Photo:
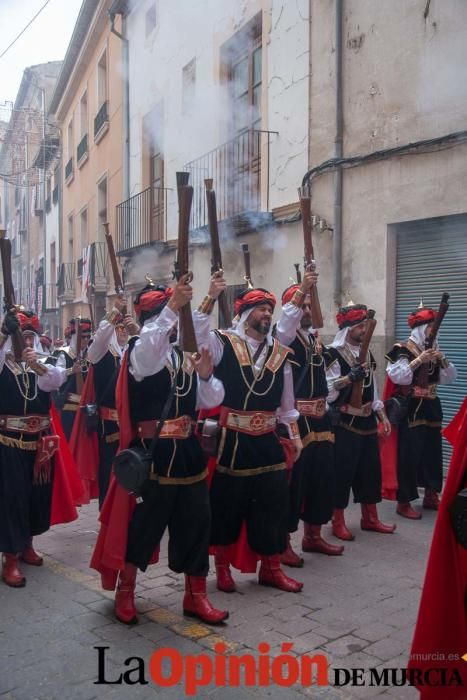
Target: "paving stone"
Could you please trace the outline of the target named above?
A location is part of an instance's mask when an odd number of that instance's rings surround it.
[[[346,657],[356,652],[359,652],[368,647],[368,642],[353,635],[348,635],[331,642],[329,642],[324,645],[324,649],[333,656],[340,657]]]

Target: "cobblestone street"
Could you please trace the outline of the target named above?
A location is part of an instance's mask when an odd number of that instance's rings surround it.
[[[292,654],[324,653],[333,669],[405,667],[413,630],[435,514],[425,510],[423,520],[414,523],[393,515],[393,505],[387,502],[379,509],[387,522],[397,518],[398,529],[393,537],[360,531],[358,507],[349,508],[348,524],[357,536],[355,541],[347,544],[343,557],[328,557],[316,554],[305,555],[305,568],[290,572],[305,583],[303,593],[292,594],[258,586],[253,576],[236,574],[239,592],[228,595],[217,592],[212,572],[207,585],[213,604],[230,609],[230,620],[223,628],[210,628],[182,617],[183,578],[167,568],[166,543],[162,545],[161,562],[138,576],[137,606],[142,613],[139,626],[126,627],[113,620],[111,594],[102,592],[98,576],[88,566],[97,531],[97,509],[95,503],[81,509],[79,521],[55,528],[36,540],[37,547],[45,556],[44,568],[25,567],[28,581],[24,590],[0,586],[0,640],[2,652],[0,663],[0,697],[4,700],[90,700],[94,698],[185,698],[184,685],[164,689],[155,685],[149,675],[149,657],[159,647],[174,647],[183,655],[211,653],[216,642],[224,641],[231,652],[257,655],[259,642],[269,643],[271,659],[280,653],[282,643],[293,643]],[[213,684],[198,687],[198,697],[253,698],[300,697],[339,699],[393,697],[402,700],[419,697],[413,687],[303,687],[299,684],[289,689],[272,684],[262,688],[217,688]],[[98,675],[97,645],[106,647],[106,680],[114,682],[125,669],[124,660],[132,655],[145,659],[147,685],[95,685]],[[295,535],[297,549],[301,539]]]

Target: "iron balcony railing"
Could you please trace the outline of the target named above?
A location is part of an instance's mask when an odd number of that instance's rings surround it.
[[[193,204],[191,218],[191,229],[198,229],[208,225],[204,179],[213,177],[218,211],[218,220],[220,221],[244,214],[269,210],[269,160],[271,135],[278,132],[255,130],[247,130],[208,153],[186,164],[185,168],[190,174],[190,183],[194,189]]]
[[[57,285],[57,295],[65,300],[73,300],[75,296],[75,263],[61,263],[59,270],[59,279]]]
[[[116,252],[121,253],[157,241],[165,240],[167,227],[167,188],[150,187],[118,205],[117,206],[116,237]]]
[[[77,148],[77,163],[79,164],[82,158],[87,154],[88,150],[88,136],[86,133],[81,140]]]
[[[65,180],[69,180],[67,179],[72,175],[73,171],[73,158],[71,157],[67,163],[65,167]]]
[[[108,285],[108,248],[106,242],[96,242],[92,244],[90,270],[91,284],[94,292],[102,292],[107,291]]]
[[[102,127],[108,120],[108,101],[105,101],[101,106],[97,114],[94,119],[94,137],[96,137]]]
[[[42,308],[42,312],[53,311],[58,308],[57,297],[57,291],[58,287],[56,283],[49,283],[44,285],[43,285]]]

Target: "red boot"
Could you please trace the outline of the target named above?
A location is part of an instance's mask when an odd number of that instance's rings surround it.
[[[258,577],[258,582],[262,585],[274,587],[287,592],[300,592],[303,587],[303,583],[297,581],[287,576],[282,570],[280,564],[280,555],[274,555],[270,556],[261,556],[261,565]]]
[[[433,510],[438,510],[440,501],[438,494],[435,489],[425,488],[425,493],[423,501],[423,508]]]
[[[351,541],[355,539],[355,537],[351,531],[347,528],[344,517],[344,509],[335,509],[333,513],[332,522],[332,531],[334,536],[340,539],[347,541]]]
[[[137,613],[134,602],[134,595],[136,583],[137,567],[127,562],[124,569],[119,572],[119,576],[115,598],[115,616],[122,623],[130,625],[137,624],[138,620]]]
[[[216,546],[215,561],[217,588],[221,591],[228,593],[236,591],[236,585],[231,573],[229,561],[226,552],[226,548],[221,546]]]
[[[287,546],[285,550],[280,555],[280,562],[285,565],[296,568],[301,568],[304,564],[304,560],[293,550],[291,542],[290,533],[287,536]]]
[[[43,558],[34,550],[32,538],[30,538],[28,544],[21,554],[20,553],[20,558],[26,563],[33,566],[43,566]]]
[[[183,611],[185,616],[194,617],[208,624],[215,625],[219,624],[226,620],[229,616],[228,611],[223,611],[215,609],[210,602],[207,596],[206,589],[206,576],[195,576],[185,575],[185,593],[183,601]]]
[[[412,507],[410,503],[401,503],[399,502],[397,506],[396,512],[401,516],[410,519],[417,520],[422,518],[422,514],[414,509]]]
[[[304,525],[304,536],[302,540],[302,550],[305,552],[316,552],[326,554],[332,556],[341,555],[344,550],[344,546],[336,546],[325,541],[321,536],[321,525],[315,525],[305,522]]]
[[[361,504],[361,510],[362,514],[361,523],[361,529],[364,530],[377,532],[383,534],[391,534],[397,529],[395,524],[388,525],[381,522],[378,516],[376,504]]]
[[[4,553],[2,557],[2,580],[9,586],[18,588],[26,586],[26,579],[18,567],[18,555],[15,553]]]

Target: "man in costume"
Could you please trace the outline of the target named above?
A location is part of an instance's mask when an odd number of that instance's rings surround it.
[[[57,354],[56,366],[66,371],[66,378],[55,399],[56,405],[60,412],[61,420],[66,438],[69,442],[73,426],[79,407],[80,399],[84,383],[86,379],[89,363],[86,357],[88,345],[91,338],[92,325],[90,320],[86,318],[71,319],[69,330],[71,336],[70,345],[66,347],[62,347]],[[77,348],[77,323],[79,323],[81,332],[80,348]]]
[[[289,516],[289,532],[296,532],[300,517],[304,523],[304,535],[301,548],[306,552],[318,552],[329,555],[341,555],[345,547],[328,543],[321,536],[321,526],[331,520],[333,514],[335,485],[334,462],[334,439],[326,404],[328,391],[322,345],[312,327],[310,288],[317,282],[317,272],[306,271],[301,284],[295,284],[286,289],[282,296],[282,311],[274,333],[279,341],[293,350],[294,354],[290,361],[293,370],[296,407],[300,414],[298,422],[303,448],[300,458],[293,466],[290,483]],[[288,548],[281,556],[282,563],[291,566],[303,566],[303,559],[292,550],[289,534]]]
[[[51,429],[50,402],[50,392],[58,388],[63,380],[63,370],[39,362],[35,348],[40,348],[39,337],[39,319],[31,312],[21,310],[17,312],[10,311],[5,315],[0,335],[0,549],[3,553],[2,564],[2,579],[8,585],[14,587],[24,587],[26,580],[19,567],[19,560],[34,566],[41,566],[43,561],[33,548],[33,537],[48,530],[51,524],[58,522],[67,522],[77,517],[76,509],[70,499],[69,485],[63,489],[58,488],[69,478],[63,471],[63,465],[53,458],[58,448],[58,439]],[[16,361],[15,356],[12,352],[12,336],[17,337],[21,328],[25,347],[20,361]]]
[[[128,529],[125,564],[119,575],[115,604],[116,618],[128,625],[138,621],[134,598],[137,569],[145,571],[167,527],[169,531],[169,566],[173,571],[185,574],[184,614],[197,618],[209,624],[219,624],[228,618],[228,612],[215,609],[207,598],[206,581],[209,565],[208,553],[210,525],[210,512],[205,459],[193,430],[197,408],[210,408],[221,403],[224,394],[222,385],[212,374],[212,361],[207,350],[202,348],[199,357],[191,357],[176,345],[178,310],[192,299],[192,289],[185,274],[173,289],[151,284],[143,289],[135,300],[134,308],[143,327],[139,338],[132,338],[129,343],[128,364],[122,366],[122,382],[119,386],[119,404],[124,408],[119,414],[121,434],[134,433],[133,445],[147,447],[151,442],[169,396],[167,416],[154,449],[151,474],[141,493],[142,501],[136,505]],[[92,565],[102,572],[101,543],[99,539]],[[125,405],[129,404],[129,416],[125,414]],[[111,496],[111,490],[103,510],[105,511]]]
[[[300,456],[301,442],[296,421],[298,417],[294,404],[292,368],[289,363],[290,350],[272,338],[272,316],[276,301],[274,296],[265,289],[245,289],[234,302],[238,320],[229,331],[209,331],[209,321],[214,302],[212,293],[206,297],[200,311],[195,313],[195,322],[199,344],[210,347],[215,367],[215,374],[224,384],[225,398],[220,410],[221,437],[217,455],[217,464],[211,486],[212,529],[211,542],[216,548],[216,568],[219,589],[226,591],[236,590],[230,570],[229,547],[239,540],[243,525],[246,525],[248,545],[261,560],[259,583],[298,593],[304,585],[285,575],[280,566],[280,555],[287,547],[288,482],[286,457],[277,430],[283,430],[283,440],[287,441],[292,462]]]
[[[445,686],[422,684],[416,675],[414,685],[418,687],[421,700],[464,700],[466,696],[467,680],[467,664],[463,657],[466,649],[467,631],[467,516],[466,508],[467,490],[467,397],[455,417],[443,431],[443,435],[454,447],[434,529],[408,668],[414,674],[434,669],[436,674],[430,673],[430,677],[439,679],[443,673],[450,684]],[[455,507],[455,518],[449,512]]]
[[[332,522],[334,536],[344,540],[353,540],[354,536],[346,526],[344,513],[349,501],[351,488],[354,496],[354,501],[361,504],[361,529],[386,534],[393,533],[397,526],[384,524],[379,520],[376,504],[381,501],[381,467],[377,431],[377,419],[381,422],[385,434],[389,435],[391,427],[384,411],[384,404],[379,398],[375,376],[376,363],[370,351],[366,363],[359,364],[360,347],[365,336],[367,315],[367,306],[350,304],[339,309],[336,317],[339,328],[334,340],[325,352],[326,370],[329,391],[328,400],[335,415],[335,453],[336,487],[335,507]],[[353,383],[362,379],[362,408],[354,408],[349,402]]]
[[[408,316],[408,324],[412,332],[406,343],[396,343],[387,355],[388,364],[386,370],[391,389],[388,393],[393,396],[400,397],[407,402],[407,415],[398,426],[397,467],[397,514],[410,519],[420,519],[422,514],[411,506],[411,502],[419,497],[417,486],[421,486],[425,488],[423,504],[424,508],[437,510],[439,502],[438,495],[442,487],[442,445],[441,430],[443,414],[440,400],[436,393],[437,384],[449,384],[456,380],[457,373],[456,368],[444,356],[437,345],[433,349],[425,350],[425,339],[429,334],[437,313],[434,309],[422,306]],[[424,365],[428,365],[428,386],[421,386],[420,374]]]
[[[87,490],[87,499],[98,497],[101,509],[108,489],[113,459],[117,453],[119,438],[118,419],[115,400],[115,393],[121,361],[128,342],[129,332],[133,335],[137,335],[139,328],[130,315],[122,316],[121,312],[125,306],[125,301],[116,298],[113,307],[101,321],[87,352],[87,358],[90,364],[80,403],[80,413],[74,423],[70,445]]]

